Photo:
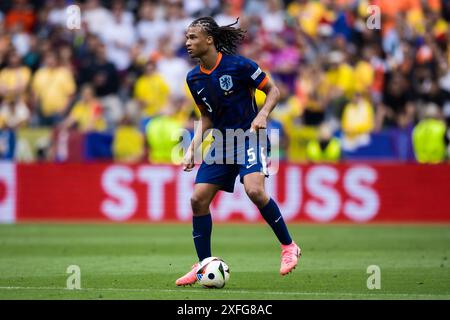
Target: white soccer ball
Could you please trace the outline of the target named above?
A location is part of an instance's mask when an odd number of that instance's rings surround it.
[[[200,262],[199,266],[197,270],[197,280],[199,284],[206,288],[223,288],[228,281],[230,276],[229,266],[221,259],[217,257],[209,257]]]

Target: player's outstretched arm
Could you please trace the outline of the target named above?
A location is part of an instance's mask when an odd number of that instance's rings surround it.
[[[280,92],[278,88],[270,78],[265,85],[261,90],[266,93],[266,98],[263,106],[260,110],[258,114],[253,121],[251,125],[251,131],[256,131],[259,129],[266,129],[267,125],[267,119],[269,115],[275,107],[279,100],[280,96]]]
[[[196,166],[194,161],[195,157],[195,153],[201,145],[203,137],[205,131],[212,128],[213,124],[211,120],[208,116],[204,115],[203,111],[201,107],[199,107],[202,114],[200,120],[200,125],[196,129],[193,139],[183,159],[182,163],[184,171],[190,172]]]

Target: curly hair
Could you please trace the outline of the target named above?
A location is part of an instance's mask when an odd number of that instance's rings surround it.
[[[196,26],[200,26],[208,35],[212,36],[217,51],[221,52],[225,54],[233,54],[236,52],[237,46],[243,40],[245,35],[245,31],[240,28],[234,28],[233,25],[237,24],[240,18],[237,18],[235,22],[229,25],[223,26],[219,26],[216,22],[212,17],[202,17],[193,21],[190,25],[190,27]]]

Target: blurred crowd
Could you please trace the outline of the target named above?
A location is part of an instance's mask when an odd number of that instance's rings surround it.
[[[183,127],[192,132],[198,112],[185,82],[186,74],[197,62],[190,59],[184,47],[186,27],[199,16],[213,16],[220,25],[233,24],[239,16],[238,26],[247,31],[245,41],[239,48],[239,53],[257,62],[277,84],[281,91],[281,100],[271,117],[268,129],[279,129],[279,158],[294,162],[311,161],[339,161],[345,153],[369,146],[373,135],[391,130],[407,131],[417,162],[441,162],[448,159],[448,130],[450,122],[450,0],[208,0],[113,0],[109,1],[15,0],[0,2],[0,155],[12,133],[27,129],[46,129],[52,133],[48,144],[39,149],[41,160],[65,160],[60,142],[72,134],[102,134],[111,136],[111,156],[114,160],[133,162],[147,160],[157,163],[169,162],[173,145],[172,132]],[[256,91],[257,104],[261,106],[265,97],[263,92]],[[68,142],[66,148],[75,148]]]

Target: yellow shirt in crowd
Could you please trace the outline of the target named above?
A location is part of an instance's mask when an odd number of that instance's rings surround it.
[[[78,125],[80,131],[84,132],[92,130],[97,131],[104,131],[106,128],[106,123],[102,116],[102,112],[100,104],[89,105],[83,102],[84,101],[80,101],[75,104],[70,113],[70,117],[75,120]]]
[[[374,126],[374,111],[372,106],[367,99],[361,99],[357,102],[351,102],[347,104],[344,108],[342,119],[342,128],[344,132],[349,136],[356,136],[356,135],[369,133],[373,130]]]
[[[356,65],[354,69],[354,88],[356,92],[360,92],[361,93],[367,91],[372,85],[374,81],[375,73],[375,71],[371,64],[366,61],[362,60],[360,60]]]
[[[298,19],[299,24],[304,32],[308,34],[309,36],[314,37],[316,36],[319,29],[318,27],[320,22],[324,18],[331,21],[334,20],[334,13],[328,10],[325,5],[318,1],[310,1],[302,5],[296,2],[290,3],[287,8],[287,11],[290,16]]]
[[[31,70],[27,67],[24,66],[19,68],[5,68],[0,71],[0,85],[1,91],[5,90],[6,91],[10,91],[15,89],[20,86],[26,88],[30,82],[31,74]],[[5,100],[9,102],[14,98],[14,94],[8,93],[5,96]]]
[[[346,97],[351,97],[355,91],[355,84],[353,68],[349,65],[344,63],[339,65],[336,69],[330,70],[326,73],[326,82],[328,86],[330,91],[334,87],[341,89]]]
[[[115,132],[113,147],[114,158],[116,161],[127,162],[138,162],[143,154],[144,148],[144,138],[142,134],[136,127],[132,126],[119,126]]]
[[[144,101],[146,105],[143,110],[143,116],[153,116],[159,112],[163,106],[165,106],[168,102],[170,93],[169,91],[169,87],[165,81],[160,75],[156,74],[150,75],[144,75],[138,78],[135,85],[134,92],[134,96],[136,99]]]
[[[68,104],[70,96],[74,94],[76,90],[76,85],[73,77],[71,73],[67,68],[61,67],[51,69],[46,67],[45,67],[38,70],[33,78],[32,89],[39,99],[41,110],[44,116],[50,116],[64,111]]]

